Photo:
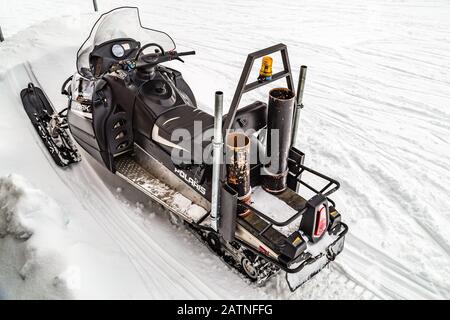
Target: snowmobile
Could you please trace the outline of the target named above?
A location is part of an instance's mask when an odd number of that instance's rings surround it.
[[[262,284],[284,269],[290,289],[294,290],[321,270],[343,250],[345,235],[348,230],[330,195],[339,189],[339,182],[304,165],[305,155],[294,146],[296,137],[306,72],[306,66],[302,67],[296,95],[286,45],[278,44],[249,54],[246,61],[228,113],[223,116],[223,93],[216,91],[214,116],[198,108],[194,94],[180,72],[163,64],[167,62],[179,60],[196,52],[177,52],[174,41],[167,33],[142,26],[138,8],[133,7],[120,7],[101,15],[77,53],[77,72],[63,83],[61,92],[69,97],[67,112],[61,115],[78,145],[102,166],[153,201],[160,204],[184,223],[221,258],[257,284]],[[256,101],[244,107],[239,107],[242,95],[282,79],[286,80],[287,87],[271,89],[268,103]],[[262,57],[264,72],[253,82],[248,83],[253,63]],[[283,70],[272,75],[271,59],[265,57],[281,53]]]

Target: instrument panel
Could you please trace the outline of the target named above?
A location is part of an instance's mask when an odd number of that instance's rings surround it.
[[[91,53],[89,58],[90,62],[91,69],[96,77],[97,77],[108,71],[112,65],[120,61],[134,58],[140,47],[140,42],[130,38],[121,38],[108,41],[96,46]]]

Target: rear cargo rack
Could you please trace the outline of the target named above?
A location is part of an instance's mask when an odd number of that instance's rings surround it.
[[[242,72],[226,118],[223,128],[225,133],[230,130],[233,123],[243,94],[263,86],[281,79],[286,78],[287,87],[294,92],[294,84],[292,76],[287,47],[285,44],[280,43],[273,46],[251,53],[248,55]],[[247,83],[250,74],[255,60],[264,56],[276,53],[276,52],[280,52],[282,58],[283,70],[277,73],[273,74],[272,79],[262,82],[255,81],[250,83]]]
[[[291,189],[297,192],[298,186],[303,185],[317,195],[322,195],[334,206],[335,202],[328,197],[340,188],[340,183],[333,179],[306,166],[301,163],[303,158],[302,156],[296,160],[290,157],[289,159],[290,165],[290,170],[289,172]],[[308,200],[302,208],[297,209],[297,212],[287,219],[283,221],[278,221],[266,215],[251,205],[240,200],[238,200],[238,204],[248,209],[261,218],[268,222],[268,225],[257,234],[262,235],[273,226],[284,227],[290,224],[304,214],[307,209]],[[308,172],[328,182],[326,185],[319,190],[315,188],[308,183],[301,179],[302,173]],[[291,153],[303,155],[302,153],[294,148],[291,148]],[[295,184],[291,182],[295,180]]]

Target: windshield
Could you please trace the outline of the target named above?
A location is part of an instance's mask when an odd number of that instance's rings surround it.
[[[94,25],[88,37],[77,52],[77,69],[80,74],[83,74],[82,69],[90,69],[89,56],[96,46],[108,41],[119,38],[131,38],[140,42],[142,46],[147,43],[157,43],[166,51],[174,50],[176,46],[172,38],[164,32],[148,28],[142,26],[138,7],[120,7],[103,14],[99,18]]]

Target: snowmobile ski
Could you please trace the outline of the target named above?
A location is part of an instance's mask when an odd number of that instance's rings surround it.
[[[79,162],[81,158],[75,145],[68,132],[68,126],[65,113],[67,109],[62,110],[61,112],[57,113],[42,90],[30,82],[27,87],[21,91],[20,95],[24,108],[34,127],[56,164],[61,167],[65,167],[75,162]]]

